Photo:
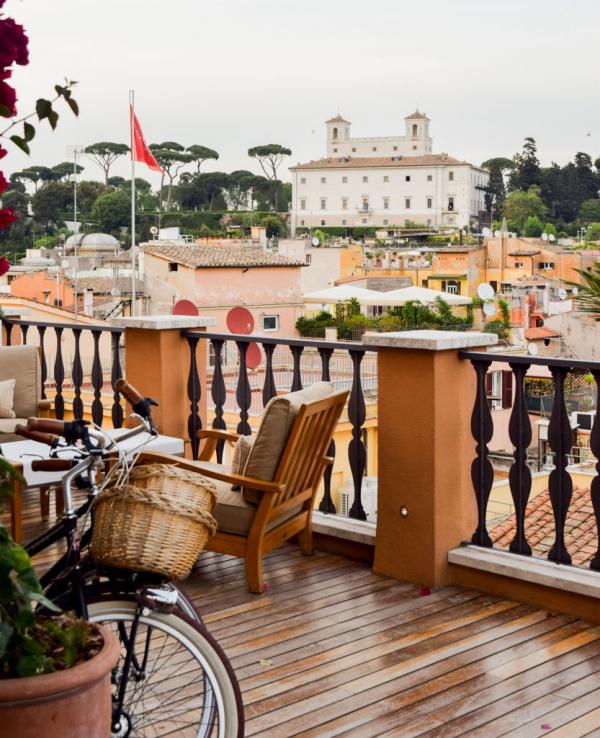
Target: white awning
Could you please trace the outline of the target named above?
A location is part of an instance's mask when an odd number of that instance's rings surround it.
[[[442,299],[451,306],[468,305],[472,303],[472,299],[470,297],[414,286],[398,289],[386,292],[379,292],[360,301],[362,305],[379,306],[400,306],[412,301],[424,304],[430,304],[435,303],[438,297]]]
[[[357,299],[361,305],[368,304],[379,304],[374,302],[367,303],[365,300],[376,298],[380,293],[374,290],[358,287],[347,284],[328,288],[308,293],[303,296],[304,303],[317,303],[325,305],[343,302],[347,302],[352,299]]]

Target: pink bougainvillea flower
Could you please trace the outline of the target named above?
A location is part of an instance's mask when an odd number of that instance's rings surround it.
[[[432,594],[432,590],[427,586],[423,586],[419,591],[419,595],[422,596],[427,596]]]
[[[1,256],[3,257],[0,257],[0,276],[2,276],[8,272],[10,268],[10,265],[8,261],[5,256]]]
[[[551,730],[552,728],[551,724],[547,723],[542,723],[540,727],[541,727],[542,730]]]
[[[270,586],[268,583],[264,583],[263,586],[262,590],[264,594],[270,590]]]
[[[8,153],[6,149],[4,149],[0,144],[0,159],[2,159]]]
[[[5,177],[3,173],[0,170],[0,193],[4,192],[8,187],[8,182]]]
[[[4,81],[10,78],[11,74],[10,70],[5,70],[0,73],[0,113],[5,117],[9,117],[16,114],[16,90]]]
[[[19,218],[17,216],[13,210],[8,208],[3,208],[5,209],[0,209],[0,229],[7,227]]]
[[[15,63],[19,65],[24,65],[28,64],[28,38],[25,33],[23,26],[19,25],[11,18],[0,18],[0,66],[4,67],[8,67]]]

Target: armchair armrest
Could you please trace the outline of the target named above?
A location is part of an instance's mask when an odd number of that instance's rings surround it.
[[[199,470],[204,476],[226,482],[236,486],[243,487],[263,492],[274,495],[284,490],[286,485],[276,482],[272,482],[261,480],[243,475],[230,472],[223,472],[212,469],[206,469],[202,467]]]
[[[197,432],[197,439],[206,441],[198,457],[202,461],[209,461],[213,455],[219,441],[224,441],[233,445],[238,440],[239,436],[237,433],[215,429],[202,429]]]

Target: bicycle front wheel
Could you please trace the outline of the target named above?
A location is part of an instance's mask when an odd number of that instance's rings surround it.
[[[96,601],[89,604],[89,621],[103,624],[116,634],[121,643],[121,653],[118,665],[113,672],[113,696],[119,695],[126,656],[131,647],[132,662],[128,675],[122,712],[112,734],[115,738],[158,738],[162,736],[177,736],[193,738],[243,738],[243,708],[238,685],[230,665],[220,648],[211,636],[197,625],[174,614],[151,611],[140,615],[134,639],[129,638],[138,607],[134,601]]]

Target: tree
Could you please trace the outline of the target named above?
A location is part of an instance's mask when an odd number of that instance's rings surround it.
[[[151,144],[149,147],[163,170],[161,177],[160,192],[160,201],[162,205],[162,194],[165,175],[168,179],[167,210],[170,210],[172,206],[174,181],[181,169],[188,163],[193,161],[192,155],[185,152],[184,148],[181,144],[169,141],[158,144]]]
[[[70,162],[66,161],[52,167],[51,170],[53,174],[53,179],[60,181],[61,180],[68,181],[73,174],[75,165]],[[84,167],[78,164],[76,170],[79,175],[84,169]]]
[[[526,237],[533,237],[537,238],[540,237],[543,231],[543,225],[541,220],[535,215],[529,215],[525,220],[523,226],[523,235]]]
[[[557,232],[557,230],[554,224],[550,223],[546,223],[544,227],[544,232],[548,235],[554,235],[556,238]]]
[[[108,184],[109,174],[110,168],[118,158],[127,154],[130,150],[127,145],[113,142],[99,142],[86,147],[85,152],[89,157],[99,165],[104,172],[105,180],[105,184]]]
[[[291,149],[282,146],[278,144],[268,144],[253,147],[248,150],[248,155],[252,158],[257,159],[267,179],[270,180],[274,187],[274,194],[273,199],[275,211],[278,211],[279,197],[279,193],[276,187],[277,181],[277,171],[286,156],[290,156],[292,152]]]
[[[510,176],[510,190],[527,190],[533,186],[541,186],[542,180],[535,139],[529,137],[525,137],[522,152],[515,154],[513,158],[514,166]]]
[[[131,216],[131,200],[130,193],[124,190],[116,190],[100,196],[95,202],[92,209],[92,217],[100,231],[110,233],[114,233],[118,232],[120,228],[130,226]]]
[[[85,214],[91,214],[94,205],[97,199],[104,194],[110,191],[110,188],[101,182],[93,181],[83,181],[78,185],[77,192],[77,198],[78,212]]]
[[[68,183],[60,182],[47,182],[35,192],[31,199],[32,208],[35,220],[49,228],[53,228],[57,227],[62,223],[64,212],[70,207],[72,207],[73,197],[72,187]]]
[[[582,278],[582,283],[572,282],[567,282],[568,285],[578,288],[578,293],[575,298],[575,302],[579,310],[592,314],[596,321],[600,321],[600,262],[595,262],[591,271],[581,270],[576,270]]]
[[[542,218],[546,215],[547,209],[540,197],[540,187],[531,186],[527,192],[518,190],[510,193],[506,198],[504,205],[503,214],[507,219],[513,221],[516,225],[518,230],[521,231],[526,218],[532,215]]]
[[[585,242],[595,242],[600,240],[600,223],[590,223],[585,233]]]
[[[505,178],[506,174],[514,169],[515,165],[513,161],[504,157],[497,157],[484,161],[481,166],[489,171],[490,175],[489,181],[485,195],[485,207],[487,212],[491,215],[493,206],[496,213],[501,213],[506,194],[506,187]]]
[[[200,173],[200,169],[203,162],[210,159],[217,160],[219,159],[219,155],[216,151],[201,145],[191,145],[184,150],[191,156],[191,161],[196,163],[197,167],[197,173]]]
[[[583,223],[586,224],[590,222],[596,222],[600,221],[600,199],[586,199],[581,204],[578,215],[578,219]]]
[[[29,181],[33,183],[35,192],[37,192],[39,182],[47,182],[51,181],[55,178],[50,167],[36,165],[36,166],[27,167],[23,170],[12,175],[16,179]]]
[[[259,178],[254,174],[247,170],[236,170],[229,175],[229,181],[226,189],[227,193],[227,198],[231,209],[236,210],[247,209],[249,201],[252,197],[253,188],[257,183],[257,179],[265,179]]]
[[[267,215],[262,221],[261,225],[266,227],[266,234],[268,238],[285,236],[286,226],[282,219],[276,215]]]

